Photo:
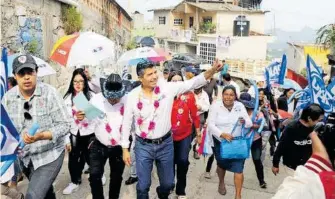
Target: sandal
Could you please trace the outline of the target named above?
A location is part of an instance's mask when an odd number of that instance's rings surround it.
[[[226,188],[224,183],[220,184],[219,185],[218,190],[219,194],[224,195],[226,195]]]

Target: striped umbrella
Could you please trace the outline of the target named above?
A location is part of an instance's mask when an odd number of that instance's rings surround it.
[[[64,66],[70,67],[74,67],[78,65],[90,65],[92,66],[99,65],[101,61],[106,59],[115,57],[115,43],[106,37],[92,32],[84,32],[80,33],[77,33],[60,38],[55,44],[52,50],[51,54],[50,59]]]
[[[147,47],[143,47],[141,48],[137,48],[126,52],[118,59],[117,63],[120,65],[138,65],[136,64],[143,61],[147,61],[156,62],[165,61],[171,59],[171,57],[168,52],[167,53],[164,49],[158,48]]]

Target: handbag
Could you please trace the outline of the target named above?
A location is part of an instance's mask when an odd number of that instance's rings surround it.
[[[251,149],[250,141],[247,137],[246,139],[246,135],[244,132],[244,124],[242,127],[242,136],[236,137],[233,138],[231,142],[229,142],[226,140],[221,141],[220,146],[220,154],[221,158],[226,159],[245,159],[249,158],[250,154],[250,147]],[[233,133],[237,126],[239,121],[237,121],[232,131]]]

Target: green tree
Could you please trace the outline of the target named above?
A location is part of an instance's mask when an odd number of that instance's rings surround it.
[[[317,34],[316,43],[321,45],[332,50],[330,51],[333,53],[335,53],[335,24],[329,24],[322,26],[317,32]]]
[[[27,45],[26,48],[27,52],[28,52],[33,55],[35,55],[37,53],[38,49],[38,41],[35,39],[31,40]]]
[[[81,13],[80,14],[74,6],[64,6],[62,9],[62,19],[64,27],[66,34],[74,34],[72,33],[78,32],[82,29],[83,19]]]

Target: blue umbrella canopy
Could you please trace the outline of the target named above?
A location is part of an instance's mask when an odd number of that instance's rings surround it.
[[[146,47],[154,47],[155,43],[155,41],[150,37],[143,37],[140,41],[139,43],[143,46],[142,47],[148,46]]]

